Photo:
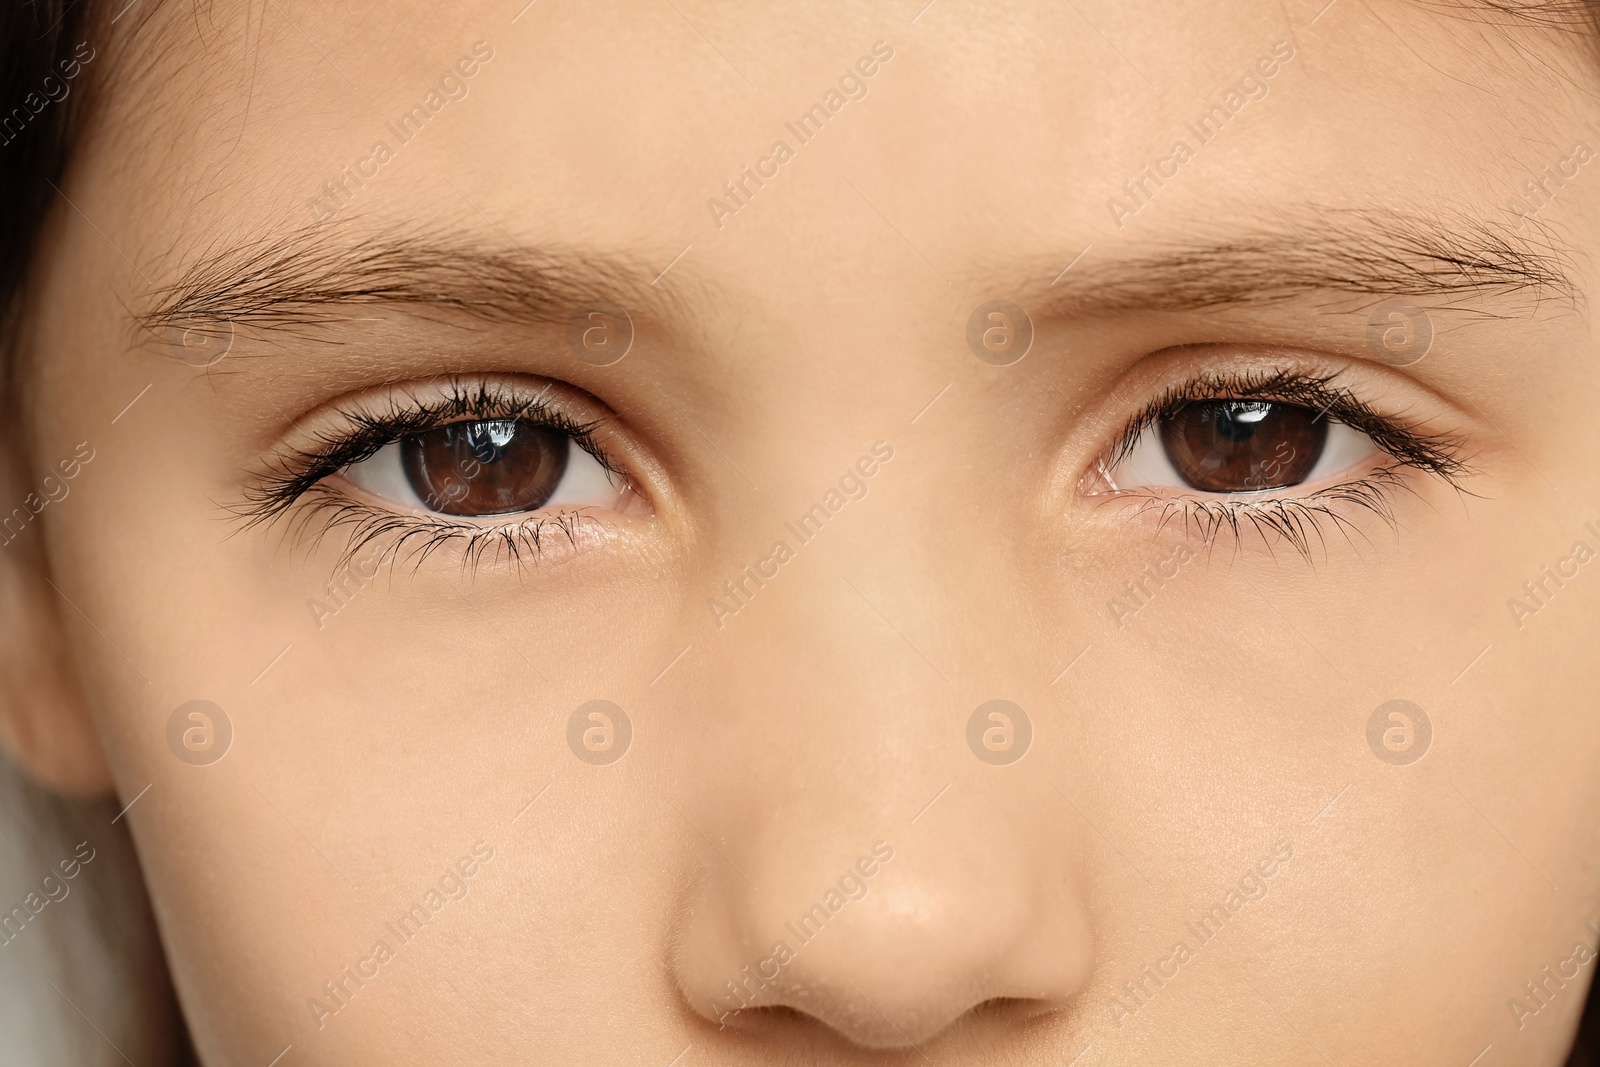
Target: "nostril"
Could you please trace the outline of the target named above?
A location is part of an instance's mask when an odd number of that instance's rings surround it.
[[[721,1019],[719,1028],[741,1032],[781,1047],[797,1046],[801,1043],[813,1043],[820,1039],[857,1046],[856,1042],[813,1014],[787,1005],[753,1006],[731,1012]]]
[[[964,1016],[955,1022],[958,1027],[968,1021],[984,1021],[1009,1028],[1031,1023],[1044,1017],[1058,1014],[1064,1010],[1064,1004],[1041,999],[1017,997],[995,997],[976,1005]]]
[[[1062,1010],[1062,1005],[1046,1000],[1021,997],[996,997],[980,1002],[953,1019],[946,1019],[942,1025],[919,1025],[906,1017],[897,1022],[876,1007],[856,988],[856,1012],[830,1012],[832,1020],[788,1004],[754,1005],[727,1014],[721,1021],[721,1026],[768,1039],[826,1038],[855,1047],[875,1050],[914,1049],[944,1034],[974,1024],[1016,1030]],[[913,1010],[912,1018],[926,1014]]]

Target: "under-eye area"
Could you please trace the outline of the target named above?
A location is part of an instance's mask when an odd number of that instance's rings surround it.
[[[618,520],[639,520],[653,510],[615,454],[617,444],[595,402],[560,383],[541,380],[452,376],[410,386],[393,387],[334,402],[308,418],[252,472],[236,514],[246,527],[283,523],[292,538],[314,544],[337,534],[341,565],[363,554],[420,567],[430,556],[448,551],[463,563],[530,562],[600,544],[617,532]]]

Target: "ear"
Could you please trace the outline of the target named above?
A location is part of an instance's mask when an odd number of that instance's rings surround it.
[[[42,525],[45,515],[34,515],[27,505],[29,489],[17,469],[14,451],[0,448],[0,508],[17,508],[0,513],[0,744],[25,773],[42,785],[55,791],[82,795],[108,792],[112,786],[111,772],[92,719],[67,638],[62,609],[71,610],[51,583]]]

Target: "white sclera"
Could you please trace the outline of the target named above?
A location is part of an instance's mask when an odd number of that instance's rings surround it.
[[[1159,426],[1154,424],[1145,428],[1129,453],[1108,473],[1112,484],[1117,491],[1141,488],[1166,488],[1200,492],[1187,484],[1174,467],[1161,439]],[[1367,460],[1380,450],[1368,435],[1342,423],[1329,420],[1327,440],[1317,462],[1299,485],[1313,485],[1338,475]],[[1279,489],[1244,490],[1234,493],[1211,493],[1218,496],[1239,496],[1283,491]]]
[[[609,507],[617,503],[621,492],[599,461],[574,440],[569,439],[567,465],[562,477],[551,496],[538,510],[562,507]],[[440,514],[427,507],[408,479],[402,463],[400,441],[385,445],[371,457],[346,467],[342,473],[353,484],[402,508],[430,514]]]

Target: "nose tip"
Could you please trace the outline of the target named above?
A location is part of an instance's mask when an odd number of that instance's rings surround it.
[[[795,1026],[822,1026],[854,1046],[880,1050],[917,1048],[966,1017],[1016,1021],[1064,1007],[1086,982],[1092,961],[1087,922],[1067,879],[1043,862],[1026,871],[993,869],[987,879],[966,864],[896,849],[883,841],[825,877],[761,878],[765,891],[720,880],[704,886],[690,912],[677,964],[679,986],[696,1011],[719,1026],[772,1035]],[[808,897],[793,890],[807,882],[815,888]]]
[[[1049,916],[999,900],[992,908],[967,908],[943,893],[886,889],[876,898],[863,898],[860,911],[840,915],[832,938],[824,930],[796,947],[791,961],[780,969],[771,991],[771,1003],[809,1016],[854,1044],[875,1050],[920,1046],[983,1006],[1011,1015],[1044,1013],[1064,1006],[1084,977],[1073,963],[1075,945],[1042,929]]]

